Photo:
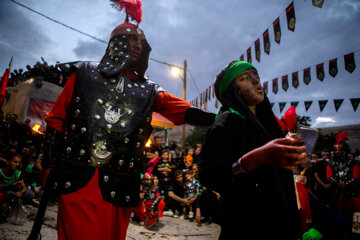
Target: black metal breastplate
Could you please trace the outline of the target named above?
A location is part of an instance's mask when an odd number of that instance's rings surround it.
[[[97,71],[98,63],[84,62],[79,64],[72,100],[67,112],[68,124],[63,160],[64,169],[76,168],[79,174],[73,171],[69,174],[64,173],[61,178],[65,182],[60,186],[65,186],[61,192],[66,193],[76,191],[89,181],[96,168],[99,168],[99,183],[103,197],[107,201],[118,206],[137,206],[139,202],[140,173],[138,169],[143,160],[144,144],[152,132],[151,119],[153,106],[157,95],[160,90],[159,86],[149,81],[134,79],[122,75],[105,77]],[[71,187],[66,187],[66,183],[72,182]],[[89,174],[79,173],[84,170]],[[81,175],[82,179],[76,177]]]

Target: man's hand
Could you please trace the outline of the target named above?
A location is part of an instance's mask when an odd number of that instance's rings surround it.
[[[191,204],[189,200],[190,199],[183,199],[182,201],[184,204],[188,206],[191,205]]]

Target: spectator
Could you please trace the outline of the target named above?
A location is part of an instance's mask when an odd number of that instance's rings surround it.
[[[187,150],[187,154],[185,158],[184,159],[184,164],[185,168],[183,169],[189,169],[193,163],[194,161],[193,157],[194,151],[195,150],[191,147],[190,146]]]
[[[156,165],[155,169],[154,170],[155,175],[158,177],[159,183],[159,191],[161,195],[163,200],[167,203],[166,199],[165,201],[165,196],[167,196],[167,190],[170,186],[172,177],[172,172],[175,168],[175,166],[169,159],[169,152],[171,152],[167,149],[163,149],[161,155],[161,157]]]
[[[198,163],[198,161],[201,151],[201,147],[200,146],[196,146],[195,151],[193,155],[193,161],[194,163]]]
[[[184,189],[184,199],[186,199],[191,203],[188,205],[184,205],[183,208],[183,217],[185,217],[188,209],[189,209],[188,219],[192,219],[194,218],[194,214],[193,210],[194,208],[193,206],[197,198],[198,194],[198,187],[197,182],[195,178],[193,178],[193,175],[188,171],[187,170],[184,174],[185,180],[183,185]]]
[[[184,193],[184,187],[183,189],[184,180],[183,171],[179,169],[175,171],[174,176],[174,180],[170,186],[168,190],[168,195],[170,199],[170,204],[169,209],[173,210],[174,212],[173,218],[174,217],[179,217],[179,215],[182,211],[182,207],[185,205],[188,206],[191,204],[189,200],[184,198],[183,199]],[[184,219],[185,215],[181,217]]]

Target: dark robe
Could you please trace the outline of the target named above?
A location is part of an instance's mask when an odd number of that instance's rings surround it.
[[[266,165],[261,166],[249,173],[242,173],[238,175],[232,175],[232,164],[245,154],[254,149],[262,146],[273,139],[284,137],[272,111],[271,106],[266,96],[264,101],[256,107],[256,116],[252,114],[235,90],[234,82],[225,92],[220,100],[222,103],[221,114],[219,114],[214,123],[209,129],[200,156],[200,181],[204,186],[220,193],[223,198],[223,209],[220,239],[244,239],[246,235],[251,239],[284,239],[288,240],[295,239],[298,235],[299,219],[292,171],[281,169]]]

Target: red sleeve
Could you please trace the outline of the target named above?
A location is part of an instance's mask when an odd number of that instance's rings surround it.
[[[331,167],[328,165],[327,164],[326,171],[326,176],[328,181],[330,177],[333,177],[333,173]]]
[[[359,181],[360,179],[360,165],[356,164],[353,169],[353,173],[352,177]]]
[[[157,97],[155,101],[155,106],[154,111],[162,115],[171,121],[176,125],[180,125],[185,123],[185,114],[186,110],[192,105],[190,103],[184,100],[169,93],[165,92],[160,92]]]
[[[66,131],[65,127],[66,117],[66,110],[68,107],[71,101],[73,93],[75,82],[76,77],[76,73],[72,73],[68,79],[61,93],[57,99],[50,113],[45,117],[45,121],[47,122],[47,125],[55,129],[60,132],[64,133]]]

